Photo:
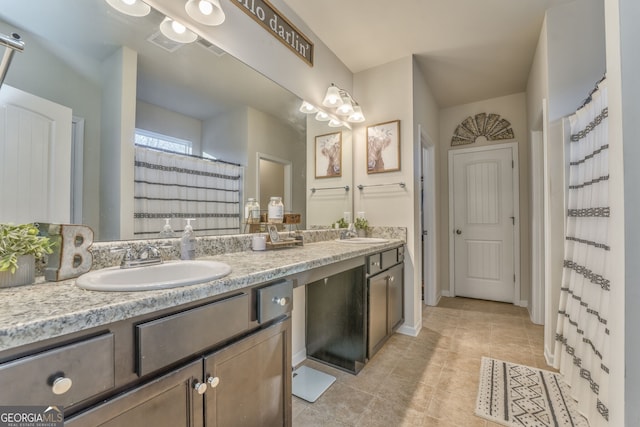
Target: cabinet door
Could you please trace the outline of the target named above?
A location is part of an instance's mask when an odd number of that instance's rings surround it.
[[[290,334],[291,320],[287,318],[221,350],[205,357],[205,377],[212,386],[205,394],[205,418],[207,427],[240,427],[245,426],[276,427],[291,426],[291,338]]]
[[[65,422],[65,426],[74,427],[86,426],[119,427],[146,426],[163,427],[203,427],[203,398],[194,390],[194,386],[202,377],[202,359],[198,359],[192,363],[146,384],[118,396],[113,399],[69,419]]]
[[[387,334],[387,274],[383,273],[375,276],[369,279],[368,288],[368,296],[369,300],[368,313],[368,355],[370,359],[379,348],[384,341]]]
[[[387,329],[388,335],[392,333],[404,322],[403,309],[403,264],[399,264],[385,272],[384,276],[388,277],[388,320]]]

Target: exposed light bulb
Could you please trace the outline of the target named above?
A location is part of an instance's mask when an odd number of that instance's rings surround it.
[[[309,114],[316,113],[318,110],[315,106],[311,104],[304,100],[299,110],[300,111],[306,114]]]
[[[184,34],[186,30],[186,27],[180,23],[174,20],[174,21],[171,22],[171,26],[173,30],[174,31],[178,34]]]
[[[328,126],[331,127],[340,127],[344,124],[341,121],[334,118],[333,118],[329,121]]]
[[[198,36],[193,32],[186,28],[183,24],[172,19],[166,16],[160,25],[160,29],[163,35],[172,40],[179,43],[190,43],[195,41]]]
[[[327,90],[325,97],[323,101],[323,105],[327,107],[334,108],[339,107],[343,103],[339,89],[335,85],[331,85]]]
[[[322,111],[318,111],[318,112],[315,117],[316,120],[321,121],[326,121],[330,119],[329,115],[326,112]]]
[[[151,12],[151,7],[142,1],[138,0],[106,0],[107,3],[116,10],[127,15],[137,17],[142,17],[147,15]]]
[[[198,7],[200,11],[203,15],[211,15],[213,11],[213,5],[208,1],[204,0],[200,0],[198,4]]]
[[[205,25],[216,26],[222,24],[225,20],[225,14],[220,4],[220,0],[188,0],[185,5],[185,10],[190,17],[200,23]]]

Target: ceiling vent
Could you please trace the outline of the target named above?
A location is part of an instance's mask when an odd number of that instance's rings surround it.
[[[202,38],[198,38],[197,42],[200,46],[220,57],[226,54],[226,53],[223,49],[212,43]]]
[[[174,52],[184,45],[184,44],[176,42],[170,39],[165,36],[159,31],[148,37],[147,41],[169,52]]]

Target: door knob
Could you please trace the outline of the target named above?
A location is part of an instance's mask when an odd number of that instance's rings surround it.
[[[69,378],[63,376],[59,376],[53,380],[51,385],[53,393],[57,395],[61,395],[66,393],[72,386],[72,380]]]
[[[207,382],[209,385],[209,387],[213,388],[217,387],[220,381],[219,377],[215,377],[211,376],[207,378]]]
[[[458,229],[455,230],[457,231],[455,231],[457,235],[461,235],[462,234],[462,230]]]
[[[205,393],[207,389],[207,384],[203,382],[196,381],[195,383],[194,381],[193,387],[199,395],[201,395]]]

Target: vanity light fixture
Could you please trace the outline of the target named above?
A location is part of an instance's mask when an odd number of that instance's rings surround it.
[[[364,114],[363,116],[362,108],[356,103],[353,107],[354,111],[349,116],[347,119],[348,122],[355,123],[359,123],[364,121],[365,119]]]
[[[109,5],[118,11],[127,15],[137,17],[142,17],[148,15],[152,8],[141,0],[105,0]]]
[[[318,109],[313,105],[306,101],[303,101],[302,105],[300,106],[299,111],[304,113],[306,114],[310,114],[318,112]]]
[[[215,26],[222,24],[225,20],[225,14],[220,4],[220,0],[188,0],[185,5],[185,9],[187,13],[191,18],[204,25]]]
[[[181,43],[190,43],[195,41],[198,36],[193,32],[185,27],[183,24],[166,16],[160,25],[160,32],[168,38],[176,42]]]
[[[341,106],[343,102],[341,94],[339,88],[332,83],[328,88],[322,103],[325,107],[334,108]]]
[[[316,120],[321,121],[326,121],[330,120],[330,117],[326,112],[322,111],[318,111],[315,117]]]
[[[320,110],[308,102],[304,100],[298,111],[309,114],[316,113],[315,120],[322,121],[326,121],[331,120],[329,126],[334,127],[339,127],[344,125],[348,126],[344,122],[355,123],[365,122],[365,118],[362,109],[349,92],[336,86],[333,82],[329,87],[323,100],[322,105],[327,107],[327,111]],[[333,115],[342,116],[341,120]]]
[[[343,122],[335,118],[331,118],[329,121],[328,126],[331,127],[339,127],[343,126]]]

